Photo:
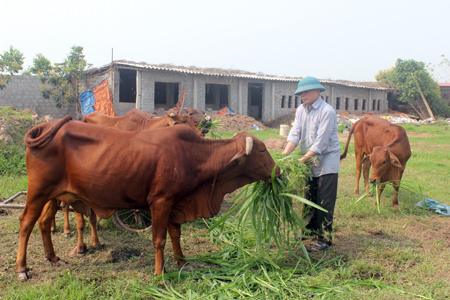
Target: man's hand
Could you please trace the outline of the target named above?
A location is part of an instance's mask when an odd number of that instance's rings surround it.
[[[308,162],[311,158],[313,156],[305,156],[297,160],[301,163],[305,163]]]
[[[305,163],[309,161],[310,159],[314,158],[317,154],[317,153],[310,151],[308,151],[302,158],[298,159],[300,163]]]

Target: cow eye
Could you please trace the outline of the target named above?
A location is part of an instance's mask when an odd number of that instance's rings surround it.
[[[183,119],[182,123],[186,123],[188,121],[184,120]]]
[[[262,153],[263,153],[267,150],[265,149],[263,150],[259,151]]]
[[[386,164],[386,161],[385,161],[381,164],[384,165]]]

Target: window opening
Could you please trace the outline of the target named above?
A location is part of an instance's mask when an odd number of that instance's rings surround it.
[[[206,84],[205,87],[205,106],[207,109],[209,108],[213,110],[218,110],[226,106],[228,106],[229,90],[229,85],[217,84]]]
[[[119,102],[134,103],[136,103],[136,72],[135,70],[125,69],[119,69],[119,75],[120,79],[119,88]]]
[[[168,82],[155,82],[155,109],[162,108],[166,111],[175,106],[178,101],[179,85],[178,83]]]

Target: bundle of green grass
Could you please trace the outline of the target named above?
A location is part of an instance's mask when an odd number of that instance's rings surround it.
[[[284,171],[281,177],[275,178],[275,168],[272,173],[272,182],[268,183],[261,181],[245,186],[241,191],[233,200],[235,204],[230,211],[215,222],[210,228],[210,230],[219,229],[219,232],[223,230],[225,222],[238,222],[241,234],[244,235],[249,227],[252,229],[255,239],[255,245],[258,250],[264,249],[269,252],[275,246],[279,253],[283,253],[286,248],[289,248],[289,240],[296,235],[304,225],[301,217],[296,211],[295,202],[308,204],[318,209],[324,209],[302,197],[306,182],[310,174],[310,167],[306,164],[302,164],[297,160],[304,155],[298,154],[284,157],[280,152],[270,153],[278,165]]]
[[[216,131],[217,128],[221,128],[220,124],[221,120],[221,118],[211,121],[212,120],[208,120],[205,122],[203,121],[207,118],[211,118],[205,114],[202,119],[199,125],[198,124],[198,129],[200,129],[200,130],[204,128],[209,130],[209,136],[213,139],[221,139],[221,138],[220,134]]]

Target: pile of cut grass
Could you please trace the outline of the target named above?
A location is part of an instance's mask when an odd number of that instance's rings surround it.
[[[304,226],[302,217],[297,214],[294,201],[312,206],[318,209],[324,210],[319,206],[302,197],[306,182],[306,180],[310,175],[310,170],[309,166],[298,162],[298,158],[302,157],[301,154],[284,157],[279,153],[274,155],[277,162],[283,173],[279,178],[274,177],[276,168],[273,169],[271,183],[261,181],[245,186],[241,192],[233,199],[234,205],[231,210],[216,221],[210,228],[210,230],[219,229],[220,234],[223,230],[226,221],[234,222],[243,240],[249,229],[252,231],[255,241],[255,247],[256,251],[264,251],[268,254],[274,246],[281,256],[287,248],[290,251],[290,239],[298,235],[301,230]]]
[[[387,282],[373,278],[364,279],[348,276],[343,256],[336,256],[330,259],[324,255],[318,259],[310,257],[303,244],[297,244],[300,248],[288,255],[278,255],[272,252],[269,256],[264,250],[256,250],[255,237],[250,222],[246,222],[243,236],[237,223],[227,219],[220,233],[216,230],[211,230],[210,238],[212,242],[220,245],[222,250],[205,254],[199,253],[200,257],[185,259],[189,261],[195,261],[204,266],[199,270],[189,271],[181,270],[177,272],[166,273],[156,278],[155,282],[166,283],[161,280],[171,280],[171,284],[149,286],[144,282],[135,281],[133,286],[139,293],[144,294],[160,299],[226,299],[249,298],[267,299],[308,298],[333,299],[356,299],[370,295],[375,296],[380,290],[388,290],[397,295],[429,299],[418,292],[414,294],[407,292],[400,286],[392,286]],[[205,221],[209,227],[215,220],[209,222]]]

